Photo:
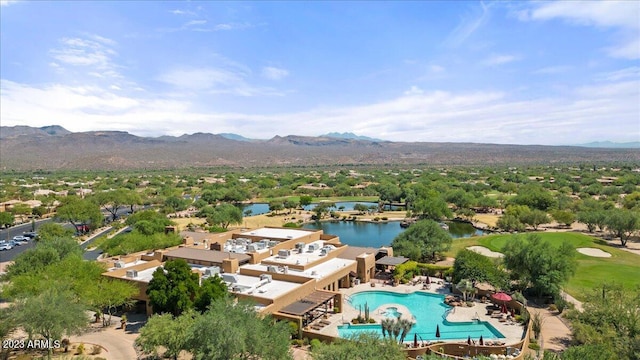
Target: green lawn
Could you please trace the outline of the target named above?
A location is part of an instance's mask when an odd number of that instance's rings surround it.
[[[640,285],[640,256],[632,253],[609,246],[603,241],[583,234],[567,232],[551,233],[540,233],[542,239],[558,245],[565,240],[570,242],[575,248],[588,247],[598,248],[611,254],[611,258],[597,258],[577,253],[578,266],[575,275],[565,287],[565,291],[580,300],[585,300],[592,289],[605,282],[618,282],[628,289]],[[515,235],[489,235],[464,239],[454,240],[450,251],[445,254],[454,258],[457,252],[464,248],[475,245],[483,246],[495,251],[501,251],[502,247]]]

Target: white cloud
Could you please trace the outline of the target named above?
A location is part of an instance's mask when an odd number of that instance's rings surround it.
[[[156,78],[157,80],[173,86],[181,90],[185,90],[197,92],[206,92],[214,94],[228,94],[240,96],[280,96],[283,94],[272,88],[254,86],[248,83],[247,79],[249,74],[235,69],[228,69],[208,67],[209,68],[189,68],[175,69],[162,74]]]
[[[412,87],[408,90],[404,92],[404,95],[408,96],[419,95],[424,93],[424,91],[417,86],[410,86]]]
[[[268,66],[270,67],[263,67],[262,70],[262,76],[265,78],[272,80],[280,80],[288,76],[290,72],[285,69],[274,67]]]
[[[207,21],[205,20],[191,20],[183,25],[183,27],[186,27],[198,25],[203,25],[207,23]]]
[[[562,74],[567,72],[571,70],[572,68],[571,66],[559,65],[557,66],[552,66],[541,68],[533,72],[535,74],[550,74],[548,75]]]
[[[501,54],[495,54],[497,55],[493,55],[488,58],[484,60],[483,64],[487,66],[494,66],[506,64],[515,61],[520,60],[520,56]]]
[[[622,80],[635,79],[636,81],[640,81],[640,66],[634,66],[610,72],[598,74],[596,77],[596,80],[603,81],[618,81]]]
[[[59,124],[73,131],[101,130],[124,130],[140,135],[180,134],[198,132],[239,132],[245,136],[259,138],[290,134],[313,135],[338,129],[395,141],[419,141],[542,144],[572,144],[600,140],[629,141],[637,140],[640,130],[637,119],[640,112],[638,78],[631,75],[621,75],[624,80],[594,83],[571,90],[561,97],[517,99],[509,93],[478,90],[469,92],[426,91],[414,86],[405,95],[382,101],[355,106],[315,108],[306,111],[259,115],[236,112],[221,113],[207,107],[205,103],[197,103],[195,98],[145,92],[136,92],[92,86],[26,85],[2,79],[0,86],[3,103],[0,113],[4,126],[21,125],[42,126],[53,123]],[[235,76],[209,70],[209,72],[183,71],[167,79],[187,87],[187,80],[177,80],[179,74],[192,80],[202,75],[210,80],[196,86],[214,88]]]
[[[0,0],[0,6],[5,7],[3,6],[8,6],[16,3],[20,1],[18,0]]]
[[[457,27],[450,33],[445,41],[445,44],[455,47],[459,46],[464,42],[488,21],[490,16],[490,5],[485,5],[482,1],[481,3],[480,12],[475,14],[469,15],[470,14],[465,15]]]
[[[248,29],[254,27],[252,24],[248,23],[244,22],[246,23],[221,23],[216,25],[213,29],[215,31],[222,31],[237,30],[241,30]]]
[[[169,11],[173,14],[178,15],[184,15],[195,16],[196,14],[196,13],[192,11],[186,10],[174,9],[176,10]]]
[[[430,72],[435,73],[441,73],[445,71],[445,68],[441,66],[437,65],[430,65],[429,68]]]
[[[615,35],[616,42],[614,46],[605,49],[611,57],[630,59],[640,59],[640,3],[636,1],[556,1],[554,2],[540,2],[534,3],[537,7],[525,11],[526,15],[519,17],[523,20],[537,20],[542,21],[556,19],[563,19],[572,25],[591,26],[616,29],[621,32]]]
[[[115,45],[115,41],[94,35],[95,40],[91,40],[84,38],[64,38],[60,40],[60,47],[50,50],[50,55],[60,63],[73,66],[94,66],[99,69],[108,69],[113,67],[112,58],[116,53],[113,49],[105,44],[111,44]]]

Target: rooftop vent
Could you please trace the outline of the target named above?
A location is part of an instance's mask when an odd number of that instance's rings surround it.
[[[127,270],[126,273],[126,277],[129,278],[135,278],[139,275],[138,274],[137,270],[133,270]]]
[[[278,257],[283,258],[288,258],[290,255],[290,251],[288,250],[279,250],[278,253]]]
[[[114,265],[115,268],[123,268],[125,267],[125,263],[122,261],[116,261]]]

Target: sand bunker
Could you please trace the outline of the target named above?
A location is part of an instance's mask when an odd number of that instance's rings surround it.
[[[468,249],[475,252],[485,256],[495,258],[499,258],[504,257],[504,254],[497,252],[492,251],[489,249],[485,247],[481,246],[472,246],[467,248]]]
[[[609,253],[597,248],[577,248],[576,250],[581,253],[588,256],[606,258],[613,256]]]

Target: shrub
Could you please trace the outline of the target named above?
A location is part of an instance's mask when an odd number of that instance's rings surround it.
[[[372,220],[376,222],[380,221],[380,218],[379,217],[376,217]]]
[[[555,305],[557,304],[550,304],[549,307],[549,311],[557,311],[558,309],[559,308]]]
[[[376,321],[374,319],[370,318],[369,317],[368,323],[376,323]]]
[[[102,349],[103,348],[99,345],[94,345],[92,348],[91,355],[97,355],[101,353]]]
[[[535,342],[531,342],[528,346],[528,348],[536,351],[540,349],[540,345]]]
[[[300,226],[296,223],[292,222],[288,222],[284,224],[283,227],[288,228],[297,228]]]
[[[388,219],[388,217],[383,217],[381,218],[383,221],[387,221]]]
[[[312,339],[310,342],[311,350],[317,350],[321,345],[321,341],[317,339]]]
[[[85,349],[85,347],[83,343],[79,344],[76,350],[76,354],[78,355],[82,355],[84,353]]]
[[[359,324],[360,322],[359,318],[354,318],[351,320],[352,324]]]

